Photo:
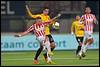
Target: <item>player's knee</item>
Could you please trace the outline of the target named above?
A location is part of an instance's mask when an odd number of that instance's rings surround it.
[[[93,38],[89,40],[89,44],[92,44],[94,42]]]
[[[55,43],[53,42],[50,44],[51,48],[55,48]]]

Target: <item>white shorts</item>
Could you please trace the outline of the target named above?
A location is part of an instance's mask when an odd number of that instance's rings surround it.
[[[85,31],[85,38],[89,39],[93,38],[93,37],[92,33],[91,33],[87,31]]]
[[[38,38],[37,36],[37,40],[40,42],[43,42],[45,40],[45,36],[40,36]]]
[[[38,36],[40,37],[35,38],[39,41],[40,45],[44,46],[46,41],[45,42],[46,38],[45,36]]]

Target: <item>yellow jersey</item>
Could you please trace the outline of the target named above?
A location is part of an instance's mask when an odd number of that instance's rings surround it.
[[[40,17],[41,17],[42,22],[47,22],[50,18],[50,16],[49,15],[39,14],[34,15],[28,10],[29,15],[33,18]],[[45,27],[45,35],[50,35],[51,34],[50,31],[49,25]]]
[[[72,24],[71,28],[71,32],[74,32],[76,37],[83,37],[84,35],[84,24],[80,24],[79,21],[74,21]]]

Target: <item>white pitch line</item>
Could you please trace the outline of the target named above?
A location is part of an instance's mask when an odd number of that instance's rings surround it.
[[[71,65],[65,64],[67,65],[60,65],[53,64],[51,65],[52,64],[48,65],[44,64],[46,65],[42,65],[38,64],[40,65],[33,65],[36,66],[99,66],[99,64],[81,64]]]
[[[1,53],[1,55],[8,54],[28,54],[26,53]]]
[[[33,60],[33,58],[22,58],[20,59],[1,59],[1,61],[14,61],[14,60],[18,61],[21,60],[19,61],[23,60],[21,61],[26,60]],[[64,59],[62,60],[67,59],[67,60],[74,59],[79,59],[77,58],[51,58],[54,59],[59,60]],[[86,60],[86,59],[95,60],[100,58],[91,58],[93,59],[89,58],[82,58]],[[38,59],[41,60],[43,60],[43,58]]]

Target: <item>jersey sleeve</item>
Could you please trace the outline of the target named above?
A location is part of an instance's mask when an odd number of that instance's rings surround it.
[[[33,25],[24,32],[20,33],[22,37],[23,36],[26,35],[34,29],[33,26]]]
[[[71,28],[71,32],[74,32],[75,24],[73,21]]]
[[[41,15],[39,14],[34,15],[31,13],[32,12],[28,10],[29,17],[30,16],[33,18],[41,17]]]
[[[32,19],[33,18],[41,17],[41,15],[39,14],[35,15],[32,15]]]
[[[46,26],[50,24],[51,22],[52,21],[49,21],[42,23]]]
[[[48,16],[48,19],[50,19],[50,16]]]
[[[30,31],[34,30],[34,25],[30,26],[26,31],[27,32],[32,32]]]

